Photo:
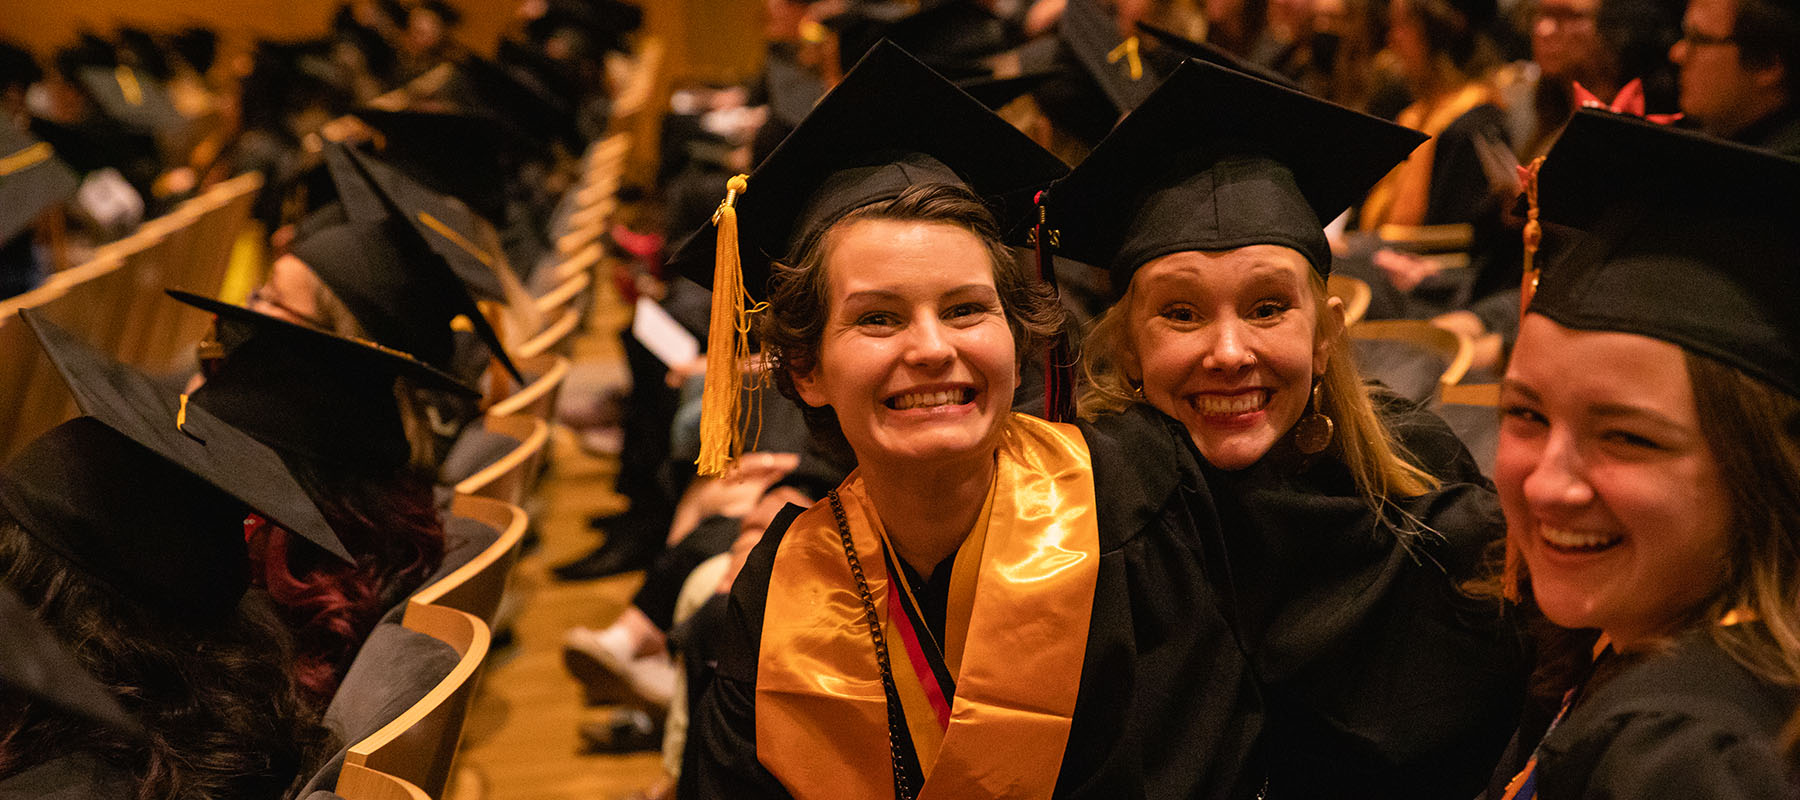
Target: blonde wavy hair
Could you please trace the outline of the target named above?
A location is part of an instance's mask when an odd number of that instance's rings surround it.
[[[1324,454],[1340,461],[1348,468],[1360,493],[1371,508],[1379,513],[1389,497],[1413,497],[1438,488],[1439,480],[1410,461],[1404,447],[1398,443],[1376,413],[1367,388],[1357,367],[1341,325],[1334,323],[1324,278],[1316,271],[1308,269],[1308,282],[1317,321],[1315,337],[1330,340],[1329,356],[1320,391],[1320,411],[1334,421],[1335,432]],[[1079,402],[1079,413],[1086,418],[1123,411],[1134,404],[1147,403],[1124,370],[1124,358],[1131,350],[1127,327],[1135,286],[1127,287],[1120,300],[1092,323],[1083,347],[1086,384]]]

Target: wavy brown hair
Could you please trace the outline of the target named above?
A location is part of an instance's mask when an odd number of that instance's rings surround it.
[[[137,800],[265,800],[290,790],[330,751],[330,736],[301,698],[290,665],[292,650],[286,631],[262,595],[250,591],[223,621],[201,625],[148,609],[84,573],[34,539],[8,515],[0,511],[0,578],[71,650],[79,662],[147,729],[148,742],[138,741],[19,696],[0,696],[0,779],[73,752],[89,753],[135,780]]]
[[[1016,362],[1023,364],[1063,330],[1065,316],[1053,292],[1030,273],[1001,240],[998,224],[986,205],[965,186],[926,182],[908,187],[898,197],[856,209],[803,240],[792,263],[774,263],[768,286],[768,310],[758,316],[757,332],[765,352],[774,360],[776,387],[804,410],[809,428],[835,446],[845,447],[832,409],[808,406],[799,396],[792,377],[809,374],[816,366],[820,340],[828,318],[829,276],[824,266],[836,232],[859,220],[926,221],[958,227],[977,236],[986,247],[1001,305],[1014,341]]]

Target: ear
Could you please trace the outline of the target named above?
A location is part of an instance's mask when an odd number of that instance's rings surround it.
[[[828,405],[816,377],[817,368],[815,364],[815,368],[803,374],[796,372],[789,372],[796,391],[804,402],[811,406],[818,407],[823,407]]]
[[[1342,340],[1346,329],[1344,303],[1341,298],[1333,296],[1326,299],[1324,315],[1318,320],[1319,329],[1315,338],[1313,361],[1313,369],[1315,376],[1322,376],[1326,372],[1331,354]]]

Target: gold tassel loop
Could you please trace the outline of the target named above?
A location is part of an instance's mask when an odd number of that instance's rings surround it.
[[[1527,201],[1527,220],[1522,231],[1523,247],[1523,272],[1521,286],[1520,315],[1522,319],[1534,295],[1539,281],[1539,270],[1535,262],[1535,256],[1541,245],[1542,233],[1538,192],[1539,186],[1538,177],[1545,158],[1539,155],[1527,166],[1519,167],[1520,183]]]
[[[700,454],[696,461],[699,475],[710,476],[723,474],[742,450],[742,436],[739,422],[751,315],[761,310],[762,306],[748,307],[749,298],[745,289],[739,248],[735,199],[747,190],[747,175],[739,174],[728,180],[726,196],[713,216],[716,231],[715,270],[712,288],[712,304],[707,344],[700,435]]]
[[[1128,69],[1128,73],[1133,81],[1141,80],[1144,73],[1139,51],[1139,42],[1138,37],[1134,35],[1125,39],[1122,43],[1108,53],[1106,57],[1107,63],[1117,63],[1122,59],[1126,61]]]

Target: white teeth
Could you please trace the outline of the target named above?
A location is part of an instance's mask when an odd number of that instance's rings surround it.
[[[1195,398],[1193,405],[1202,414],[1218,415],[1247,413],[1261,409],[1267,404],[1269,396],[1268,391],[1258,390],[1230,396],[1200,395]]]
[[[907,410],[917,408],[959,404],[964,402],[965,390],[945,390],[943,391],[902,394],[891,401],[891,406],[897,410]]]
[[[1591,549],[1609,546],[1621,540],[1621,536],[1570,531],[1544,526],[1539,529],[1540,535],[1548,542],[1557,547],[1577,549]]]

